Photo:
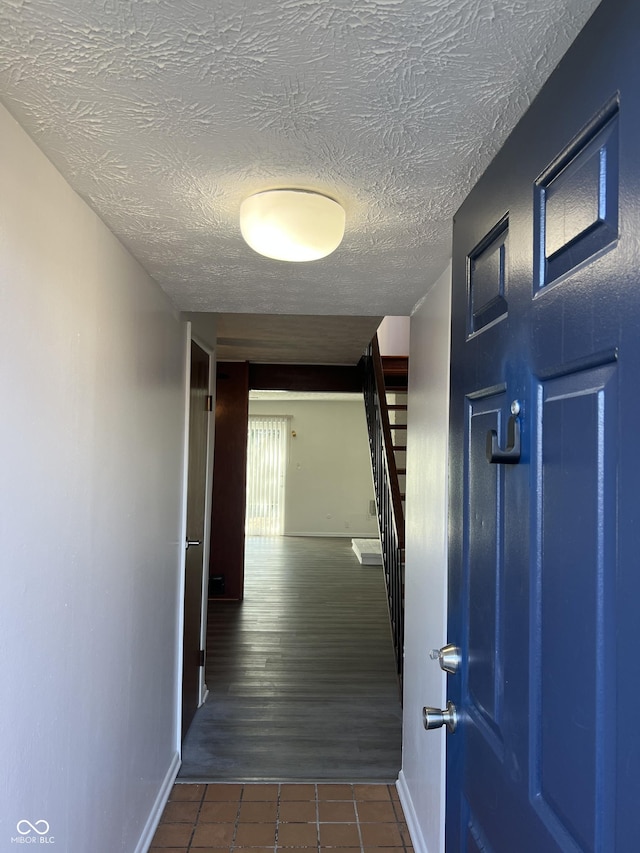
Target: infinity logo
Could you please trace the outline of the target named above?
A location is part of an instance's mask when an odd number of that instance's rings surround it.
[[[19,821],[16,827],[17,831],[22,835],[27,835],[32,831],[41,836],[43,836],[49,833],[50,827],[49,823],[46,820],[42,819],[33,824],[27,820],[23,820]]]

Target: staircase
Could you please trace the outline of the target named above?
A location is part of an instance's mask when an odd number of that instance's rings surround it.
[[[402,524],[404,528],[406,481],[407,421],[408,375],[408,356],[381,356],[385,393],[384,397],[387,409],[399,490],[402,504]]]
[[[380,357],[377,335],[372,341],[362,360],[364,394],[379,528],[390,618],[398,675],[402,681],[404,626],[404,506],[406,473],[407,393],[408,361],[406,357]]]

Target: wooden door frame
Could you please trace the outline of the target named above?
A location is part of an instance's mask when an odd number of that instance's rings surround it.
[[[184,321],[184,356],[183,360],[184,400],[183,461],[180,534],[179,549],[179,583],[176,655],[176,718],[175,741],[177,753],[181,756],[182,742],[182,694],[184,635],[184,607],[185,593],[186,551],[183,544],[186,540],[187,532],[187,504],[189,445],[189,425],[191,370],[191,342],[196,343],[209,357],[209,393],[215,400],[215,351],[201,339],[193,335],[191,322]],[[202,546],[202,576],[203,590],[207,590],[209,559],[212,487],[213,471],[214,421],[213,415],[209,419],[207,442],[207,461],[204,518],[204,534]],[[202,600],[200,634],[201,648],[206,650],[207,611],[207,595],[203,591]],[[199,708],[204,702],[208,693],[205,677],[205,670],[202,666],[199,678]]]

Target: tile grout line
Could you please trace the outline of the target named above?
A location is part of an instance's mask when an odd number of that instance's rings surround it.
[[[192,827],[192,829],[187,847],[187,853],[192,850],[192,844],[198,823],[208,785],[204,785],[197,811],[196,817]]]
[[[318,784],[314,783],[315,806],[316,818],[316,850],[320,853],[320,831],[319,808],[319,803]]]
[[[274,853],[277,853],[278,848],[278,844],[280,823],[280,817],[281,791],[282,785],[280,782],[277,787],[276,806],[275,832],[274,839],[274,843],[273,847]]]
[[[360,818],[358,808],[358,803],[356,798],[355,785],[353,785],[353,797],[354,809],[356,817],[356,824],[359,838],[360,846],[360,852],[364,853],[364,847],[361,828],[360,823]]]
[[[391,796],[392,806],[396,824],[402,843],[402,848],[405,853],[407,853],[407,847],[404,834],[402,831],[401,827],[404,822],[404,814],[402,811],[400,803]],[[401,815],[399,815],[399,810],[400,808]]]
[[[229,848],[230,853],[233,853],[235,850],[238,831],[240,820],[241,805],[242,805],[244,794],[244,790],[245,786],[242,784],[238,801],[238,802],[234,824],[234,829],[232,838],[230,843]]]

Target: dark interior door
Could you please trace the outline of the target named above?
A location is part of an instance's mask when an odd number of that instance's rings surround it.
[[[199,703],[200,691],[201,647],[201,630],[203,591],[203,553],[208,434],[209,356],[193,341],[191,348],[190,400],[188,466],[187,521],[187,543],[185,575],[182,707],[182,737],[185,737]]]
[[[639,536],[640,310],[640,67],[637,59],[640,4],[605,0],[455,218],[452,338],[449,641],[461,647],[461,669],[448,677],[448,694],[458,711],[458,724],[447,745],[447,851],[550,853],[557,851],[631,851],[639,848],[637,810],[640,799],[640,740],[634,712],[640,702]]]

